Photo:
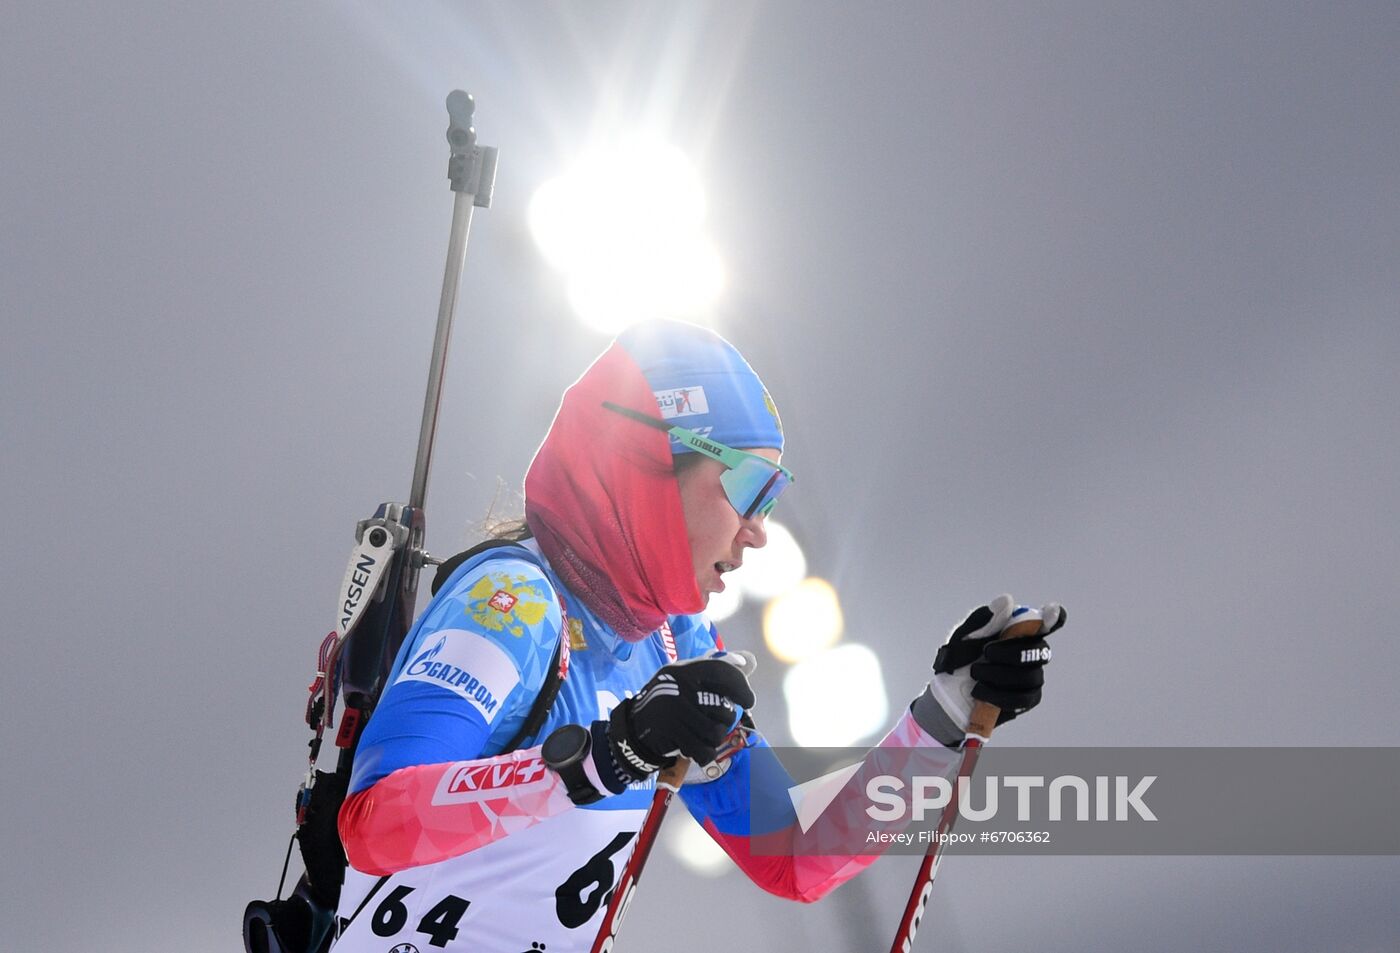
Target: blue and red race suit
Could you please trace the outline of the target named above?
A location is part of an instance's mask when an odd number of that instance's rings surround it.
[[[557,776],[544,766],[537,743],[558,726],[600,720],[670,660],[705,655],[719,645],[715,629],[703,615],[673,616],[644,642],[622,641],[559,581],[532,540],[513,548],[491,549],[462,564],[429,604],[401,648],[383,696],[360,742],[339,828],[349,861],[337,919],[336,953],[384,953],[390,949],[501,950],[588,951],[600,926],[607,895],[629,856],[654,792],[652,779],[589,806],[573,806]],[[736,755],[725,774],[709,783],[687,783],[679,793],[692,815],[751,879],[768,892],[801,901],[814,901],[873,862],[877,855],[806,856],[749,848],[759,833],[767,846],[798,828],[787,790],[792,782],[760,736]],[[524,723],[562,638],[568,671],[548,718],[532,747],[501,753]],[[943,769],[956,757],[919,729],[906,712],[880,746],[935,748]],[[764,831],[751,829],[756,800],[764,801]]]

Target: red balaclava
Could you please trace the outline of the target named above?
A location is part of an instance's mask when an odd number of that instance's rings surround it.
[[[526,522],[558,576],[606,623],[627,641],[639,641],[658,628],[668,615],[700,612],[706,604],[697,587],[668,439],[664,433],[643,426],[601,406],[607,400],[654,416],[656,403],[645,377],[621,345],[616,342],[566,391],[551,428],[530,466],[525,480]]]
[[[625,641],[640,641],[658,628],[668,615],[699,613],[707,603],[697,587],[677,479],[673,467],[673,452],[683,452],[666,434],[602,407],[604,401],[668,419],[739,447],[782,447],[781,426],[770,398],[753,370],[727,341],[710,331],[680,322],[652,322],[624,332],[565,393],[549,432],[530,465],[525,481],[525,520],[553,569],[578,597]],[[689,396],[681,406],[674,400],[677,394]]]

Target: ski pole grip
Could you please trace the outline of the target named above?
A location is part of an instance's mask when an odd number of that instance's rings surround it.
[[[985,701],[977,700],[974,704],[967,729],[967,735],[975,735],[985,739],[990,739],[1002,710],[997,706]],[[1033,613],[1033,617],[1013,622],[1004,629],[996,641],[1037,636],[1043,627],[1039,613]]]
[[[679,791],[690,765],[689,759],[683,758],[677,758],[676,762],[668,768],[664,768],[658,773],[656,783],[658,788],[665,787],[673,791]]]

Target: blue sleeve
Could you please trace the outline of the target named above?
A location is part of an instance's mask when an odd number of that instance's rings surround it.
[[[756,733],[750,738],[750,745],[733,756],[731,768],[720,778],[712,782],[685,784],[679,793],[693,817],[705,828],[707,819],[719,833],[733,837],[744,837],[778,831],[795,823],[796,815],[789,792],[794,782],[765,739]]]
[[[779,830],[793,823],[797,818],[787,791],[794,783],[763,737],[755,731],[750,740],[750,746],[734,755],[730,769],[721,778],[709,783],[688,783],[681,788],[680,796],[702,827],[708,818],[720,833],[731,836],[747,836],[756,831],[760,833]],[[721,641],[714,626],[703,614],[673,617],[671,624],[679,658],[695,658],[717,648]]]
[[[511,737],[521,727],[539,690],[559,639],[561,616],[556,593],[539,568],[532,563],[518,558],[489,558],[460,570],[429,604],[405,640],[378,705],[360,740],[349,789],[352,794],[405,766],[476,759]]]

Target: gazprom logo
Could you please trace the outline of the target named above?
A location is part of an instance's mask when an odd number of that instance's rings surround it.
[[[438,683],[474,703],[483,714],[489,717],[494,714],[499,705],[499,700],[486,684],[465,669],[446,661],[439,661],[437,657],[441,654],[447,643],[447,636],[443,635],[435,644],[412,661],[403,674],[404,678]]]
[[[421,654],[410,665],[408,670],[410,674],[422,674],[426,671],[426,667],[442,650],[446,642],[446,637],[442,636],[434,646]]]
[[[709,412],[707,400],[703,386],[696,385],[653,392],[663,419],[705,414]]]

